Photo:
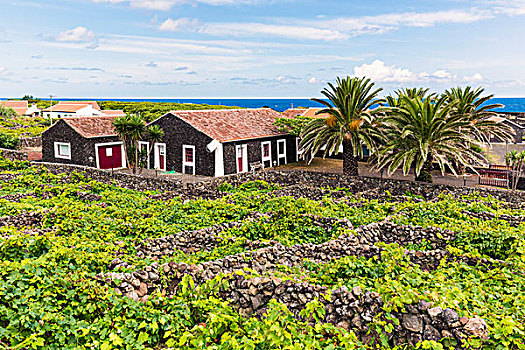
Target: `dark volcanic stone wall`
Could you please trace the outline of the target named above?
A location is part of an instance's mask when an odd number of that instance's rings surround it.
[[[203,182],[188,185],[188,189],[205,189],[212,190],[224,182],[236,185],[249,181],[261,180],[283,186],[314,187],[347,188],[353,193],[358,193],[364,197],[372,199],[380,199],[389,196],[404,196],[408,194],[420,196],[426,200],[432,200],[438,198],[440,194],[447,193],[459,196],[480,193],[484,195],[491,195],[499,200],[512,203],[518,208],[525,200],[525,193],[497,189],[475,188],[470,188],[436,184],[430,184],[405,180],[400,180],[360,177],[346,177],[342,175],[302,171],[265,171],[260,172],[230,175]]]
[[[0,155],[5,158],[14,161],[14,160],[23,161],[27,161],[28,159],[28,153],[24,151],[0,148]]]
[[[279,136],[249,140],[244,140],[224,143],[223,149],[224,157],[224,165],[225,175],[236,174],[237,172],[236,157],[235,146],[246,144],[248,151],[248,171],[249,169],[249,163],[256,162],[262,162],[262,150],[261,146],[262,142],[271,141],[271,147],[272,163],[277,161],[277,140],[286,139],[286,149],[287,163],[296,162],[296,150],[295,137],[288,135]]]
[[[96,167],[96,163],[95,144],[110,142],[116,142],[120,141],[117,136],[107,137],[84,138],[80,135],[63,120],[59,120],[51,127],[42,133],[42,162],[48,162],[66,164],[73,164],[87,166]],[[59,142],[70,143],[71,147],[71,159],[55,158],[54,149],[54,142]],[[92,162],[89,161],[89,157],[92,157]]]
[[[199,131],[189,124],[177,117],[171,114],[167,114],[153,122],[149,125],[157,125],[164,130],[164,137],[161,142],[166,144],[166,159],[167,170],[174,170],[182,173],[183,145],[190,145],[195,146],[196,169],[195,172],[196,175],[215,176],[215,153],[210,153],[206,147],[213,139]],[[154,154],[152,151],[151,160],[151,165],[154,166]],[[191,174],[191,170],[189,167],[186,172]]]
[[[69,165],[53,163],[34,163],[37,164],[43,165],[48,172],[55,174],[65,173],[69,174],[75,172],[83,173],[87,178],[107,184],[114,184],[117,186],[130,189],[144,191],[174,191],[178,192],[182,190],[182,183],[179,179],[157,178],[148,178],[137,175],[125,173],[115,172],[112,173],[111,170],[105,170],[76,165]]]

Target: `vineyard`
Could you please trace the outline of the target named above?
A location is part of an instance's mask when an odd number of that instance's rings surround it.
[[[84,173],[51,174],[44,167],[0,159],[0,349],[446,349],[450,348],[525,349],[525,207],[508,192],[477,192],[391,182],[374,183],[361,180],[310,181],[307,176],[290,173],[197,185],[177,192],[137,191],[91,180]]]

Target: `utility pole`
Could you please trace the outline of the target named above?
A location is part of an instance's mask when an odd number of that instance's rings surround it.
[[[50,94],[50,114],[49,112],[50,120],[50,126],[52,126],[53,122],[52,116],[53,100],[53,96],[54,95]]]

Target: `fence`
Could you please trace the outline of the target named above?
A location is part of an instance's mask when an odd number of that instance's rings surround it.
[[[509,171],[505,170],[501,170],[497,168],[496,169],[491,166],[490,170],[484,169],[480,170],[479,183],[481,185],[493,186],[498,187],[508,187],[509,175]]]

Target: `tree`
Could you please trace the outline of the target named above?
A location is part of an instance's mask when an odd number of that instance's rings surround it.
[[[283,117],[276,118],[274,125],[277,126],[280,131],[285,132],[291,135],[298,137],[307,125],[311,122],[313,118],[306,116],[295,116],[291,118]]]
[[[450,89],[445,91],[444,95],[451,106],[450,112],[451,116],[462,116],[468,123],[467,127],[461,131],[469,133],[471,137],[479,142],[490,143],[491,136],[495,136],[502,141],[512,141],[511,128],[490,118],[499,115],[493,110],[504,107],[500,104],[489,104],[494,95],[482,96],[484,92],[484,88],[478,87],[475,91],[472,87],[468,86],[464,88],[459,87]]]
[[[5,117],[12,117],[17,115],[15,111],[11,108],[5,106],[1,104],[0,105],[0,116]]]
[[[507,164],[511,166],[511,172],[510,170],[511,177],[510,177],[508,186],[514,191],[516,191],[518,184],[519,180],[523,173],[525,162],[525,151],[518,152],[514,150],[505,155],[505,159]]]
[[[336,85],[330,84],[321,92],[329,101],[318,99],[311,99],[322,104],[327,107],[319,111],[315,114],[329,114],[328,118],[315,118],[308,123],[301,132],[301,139],[300,146],[305,154],[309,153],[313,156],[324,147],[324,156],[338,153],[341,145],[343,145],[343,174],[353,176],[358,176],[358,157],[363,157],[363,145],[368,147],[372,152],[375,148],[375,139],[378,135],[377,127],[374,123],[377,115],[381,112],[381,108],[372,108],[383,101],[377,97],[382,88],[376,89],[370,79],[362,78],[352,78],[348,77],[343,79],[337,78]]]
[[[119,137],[123,142],[125,155],[128,168],[133,169],[133,173],[137,173],[137,167],[139,158],[138,151],[138,141],[141,140],[146,130],[146,126],[143,120],[138,116],[133,115],[129,116],[119,117],[112,122],[115,130]]]
[[[454,105],[447,102],[447,97],[443,96],[436,98],[422,98],[418,95],[414,97],[400,93],[398,97],[398,107],[391,107],[390,111],[384,118],[383,144],[378,153],[378,169],[386,168],[390,174],[401,166],[405,175],[409,173],[411,167],[415,164],[416,181],[433,182],[431,171],[435,160],[438,164],[443,174],[447,165],[455,175],[456,173],[453,166],[454,160],[466,166],[470,166],[469,162],[478,160],[480,156],[475,150],[470,147],[470,138],[468,133],[460,132],[467,127],[468,121],[461,115],[451,115],[450,113]]]
[[[143,169],[143,168],[147,167],[147,162],[150,157],[154,147],[154,145],[162,140],[164,136],[164,133],[162,129],[157,125],[152,125],[147,128],[147,140],[151,143],[152,147],[150,147],[149,152],[142,154],[141,155],[139,163],[140,171],[141,173]]]

